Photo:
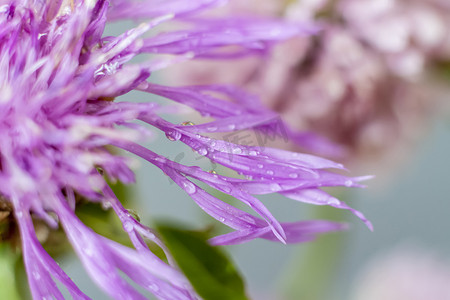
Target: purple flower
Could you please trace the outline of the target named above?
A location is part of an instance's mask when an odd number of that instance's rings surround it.
[[[166,252],[169,263],[165,263],[150,251],[145,240],[153,241],[165,250],[164,245],[152,231],[138,222],[120,203],[104,179],[133,183],[134,177],[128,158],[113,154],[105,147],[112,145],[141,157],[159,168],[187,193],[205,212],[235,230],[211,240],[213,244],[233,244],[260,238],[288,243],[312,240],[317,233],[343,229],[344,225],[326,221],[279,223],[253,194],[279,193],[298,201],[350,210],[370,226],[362,214],[320,190],[321,186],[336,186],[359,187],[362,178],[352,178],[333,173],[329,169],[342,169],[342,165],[311,155],[235,144],[207,137],[208,133],[253,129],[264,132],[277,126],[275,114],[262,108],[255,97],[229,86],[166,87],[148,82],[151,73],[180,61],[198,58],[232,58],[266,53],[277,42],[297,35],[313,33],[315,29],[305,25],[271,20],[234,18],[222,19],[207,19],[197,16],[199,12],[223,2],[215,0],[77,1],[45,1],[9,0],[0,7],[0,205],[11,206],[20,231],[24,259],[32,294],[35,299],[64,299],[54,280],[60,281],[75,299],[88,299],[44,250],[37,238],[32,219],[43,219],[52,229],[61,226],[90,276],[110,296],[117,299],[144,299],[122,276],[122,273],[160,299],[195,299],[195,293]],[[245,176],[236,178],[206,172],[198,167],[179,164],[153,152],[138,143],[150,130],[135,124],[136,119],[165,132],[170,140],[182,142],[211,160]],[[77,196],[113,208],[134,246],[129,248],[100,236],[81,222],[74,214]],[[155,103],[135,103],[112,101],[116,97],[137,90],[162,96],[190,107],[215,120],[208,123],[190,126],[172,124],[158,116],[164,110]],[[106,22],[123,19],[142,19],[146,21],[118,36],[102,36]],[[212,196],[192,180],[200,181],[219,191],[233,196],[251,208],[256,216],[236,208]],[[141,53],[161,54],[137,64],[129,61]],[[183,30],[164,26],[170,20],[176,20]],[[295,136],[287,131],[288,136],[309,143],[306,136]],[[168,30],[153,34],[151,30],[158,26]]]

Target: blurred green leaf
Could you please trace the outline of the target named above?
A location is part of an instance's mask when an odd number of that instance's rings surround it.
[[[201,232],[184,230],[179,227],[165,223],[158,223],[156,228],[165,242],[178,265],[189,280],[199,295],[206,300],[212,299],[217,300],[233,300],[248,299],[245,293],[244,283],[240,275],[234,265],[221,248],[211,246],[207,241],[209,237],[205,232]]]
[[[443,77],[445,81],[446,80],[450,79],[450,61],[440,61],[434,64],[435,71],[436,71],[438,76]]]
[[[0,281],[1,285],[0,292],[0,299],[17,300],[21,299],[19,294],[16,288],[17,287],[16,282],[15,272],[14,271],[16,262],[18,258],[18,254],[15,254],[12,250],[9,244],[5,243],[0,243]]]

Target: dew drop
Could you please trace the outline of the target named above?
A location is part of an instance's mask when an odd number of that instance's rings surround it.
[[[123,227],[126,232],[131,232],[134,228],[133,224],[130,222],[126,221],[123,223]]]
[[[212,127],[208,127],[207,130],[210,131],[216,131],[218,128],[214,126],[210,126]]]
[[[34,278],[36,279],[34,280],[39,280],[41,277],[40,273],[36,271],[35,271],[32,273]]]
[[[252,217],[248,216],[244,216],[240,217],[243,218],[241,219],[251,224],[256,225],[256,223],[254,219]]]
[[[97,170],[99,174],[103,176],[105,172],[104,172],[103,168],[99,167],[96,167]]]
[[[137,221],[140,222],[140,217],[136,211],[132,209],[127,209],[128,214]]]
[[[234,154],[241,154],[242,153],[242,149],[238,147],[234,148],[232,150],[233,155]]]
[[[90,257],[92,257],[94,253],[94,252],[91,247],[85,247],[84,250],[85,254]]]
[[[203,155],[203,156],[207,154],[208,152],[206,148],[201,148],[198,150],[198,154]]]
[[[176,141],[180,140],[181,136],[182,136],[180,132],[173,130],[175,131],[170,131],[166,133],[166,136],[168,140],[172,141]]]
[[[181,125],[184,126],[194,126],[195,124],[193,122],[189,121],[184,121],[186,122],[182,122]]]
[[[111,208],[112,205],[110,201],[108,200],[104,201],[102,201],[101,204],[101,206],[103,210],[109,210],[107,209]]]
[[[270,190],[274,192],[280,191],[281,190],[281,186],[277,183],[271,183],[270,186]]]
[[[220,216],[219,221],[223,223],[225,220],[225,218],[221,217]]]
[[[257,164],[257,167],[261,169],[263,168],[263,164]]]
[[[157,237],[152,233],[149,231],[147,231],[146,236],[148,239],[153,240]]]
[[[249,155],[252,156],[256,156],[258,153],[256,151],[252,150],[253,151],[249,151]]]
[[[228,193],[228,194],[231,193],[232,189],[230,188],[231,187],[225,186],[222,188],[223,192]]]
[[[228,126],[229,131],[230,130],[234,130],[236,128],[235,124],[231,124],[229,125]]]
[[[48,216],[56,223],[59,223],[59,216],[54,212],[48,212]]]
[[[183,182],[183,186],[185,191],[189,194],[194,194],[196,192],[196,188],[194,184],[190,182]]]
[[[267,170],[269,171],[265,172],[269,175],[273,175],[275,173],[271,170]]]
[[[329,205],[339,205],[340,203],[340,201],[338,199],[334,198],[330,199],[327,203]]]
[[[298,176],[298,174],[294,173],[290,173],[289,176],[291,178],[297,178]]]
[[[149,285],[149,289],[153,291],[154,292],[158,292],[159,290],[159,286],[153,283]]]
[[[344,186],[351,187],[353,183],[352,180],[346,180],[344,184],[346,185]]]

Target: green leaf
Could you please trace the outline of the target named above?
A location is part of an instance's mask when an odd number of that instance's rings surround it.
[[[5,243],[0,243],[0,281],[1,285],[0,292],[0,299],[19,300],[20,298],[19,294],[16,288],[17,285],[14,269],[15,264],[18,258],[18,255],[14,253],[9,245]]]
[[[201,232],[184,230],[172,225],[159,223],[156,228],[165,242],[179,267],[191,283],[194,288],[201,297],[206,300],[231,300],[243,300],[248,299],[245,293],[244,283],[240,275],[234,265],[221,248],[212,246],[207,242],[208,236],[205,232]]]

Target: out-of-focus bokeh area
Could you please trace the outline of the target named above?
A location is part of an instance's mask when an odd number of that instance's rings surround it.
[[[408,47],[394,49],[387,47],[399,41],[396,32],[403,21],[410,18],[422,27],[413,37],[417,39],[437,32],[436,23],[430,10],[425,16],[412,9],[416,6],[422,9],[430,2],[436,2],[450,10],[445,1],[378,1],[372,9],[382,11],[392,2],[405,8],[381,17],[368,14],[366,20],[356,16],[366,9],[352,1],[329,1],[346,5],[339,10],[346,22],[342,24],[329,16],[336,27],[328,26],[314,43],[300,47],[309,57],[302,66],[309,69],[308,73],[301,74],[282,88],[298,84],[302,87],[295,91],[307,99],[305,106],[295,104],[292,95],[276,94],[290,99],[278,105],[265,101],[268,105],[280,112],[293,127],[314,129],[314,125],[320,125],[320,132],[334,131],[340,118],[318,122],[312,105],[321,106],[319,99],[334,103],[322,111],[324,118],[345,113],[344,106],[348,109],[361,108],[352,112],[350,125],[358,126],[374,116],[370,109],[376,108],[375,124],[384,125],[383,130],[377,132],[380,142],[376,147],[396,151],[387,155],[363,155],[355,162],[350,162],[350,174],[355,176],[373,174],[376,178],[366,182],[368,188],[350,191],[343,189],[330,191],[363,212],[374,225],[374,232],[370,232],[361,221],[347,211],[303,204],[275,195],[260,198],[278,220],[289,221],[304,219],[323,218],[349,222],[351,226],[347,232],[329,234],[312,243],[288,246],[261,240],[241,245],[225,247],[244,276],[251,299],[266,300],[391,300],[450,299],[450,237],[447,233],[450,226],[450,160],[448,156],[450,149],[449,77],[442,72],[444,55],[435,49],[439,43],[428,40],[415,40]],[[138,213],[142,223],[150,225],[155,220],[174,220],[195,229],[225,230],[200,210],[188,196],[155,167],[140,161],[140,167],[136,169],[138,185],[132,187],[130,207]],[[179,162],[199,165],[206,169],[214,169],[216,165],[177,142],[171,142],[163,135],[156,133],[146,144],[154,151]],[[87,295],[95,299],[108,299],[90,280],[76,259],[62,261],[63,266]],[[348,126],[346,133],[339,132],[338,140],[346,142],[346,134],[356,134],[352,138],[361,150],[365,135],[373,134],[371,130],[357,131]],[[394,144],[406,128],[398,128],[394,121],[402,122],[402,106],[405,114],[425,117],[407,120],[408,139],[400,145]],[[433,76],[424,80],[415,74],[422,65],[418,60],[423,60],[427,66],[427,59],[433,60]],[[200,79],[203,66],[194,69],[182,68],[176,75],[190,76],[191,71]],[[238,67],[216,70],[235,80],[233,73],[247,67],[238,63]],[[188,113],[175,116],[174,122],[197,121],[195,116]],[[302,15],[306,21],[319,11],[326,19],[329,7],[323,11],[312,5],[314,13]],[[383,115],[379,112],[391,105],[390,98],[401,106],[392,105],[396,113]],[[275,82],[263,74],[248,87],[254,90],[257,82]],[[288,76],[279,70],[276,60],[267,65],[281,77]],[[420,105],[404,106],[409,101],[417,101],[416,96],[422,99]],[[136,93],[132,95],[137,102],[148,98]],[[401,81],[401,92],[394,92],[396,81]],[[306,65],[311,61],[321,56],[321,63]],[[339,88],[352,90],[354,94],[341,93]],[[375,61],[363,68],[358,62],[368,63],[371,58]],[[360,46],[353,48],[353,40],[362,41]],[[349,105],[346,97],[353,97],[354,104]],[[363,119],[353,116],[359,112],[365,114]],[[119,25],[108,30],[120,32]],[[383,28],[392,36],[382,36]],[[450,13],[443,18],[450,24]],[[208,65],[206,74],[211,74],[212,67]],[[356,52],[344,52],[347,46]],[[349,60],[340,61],[341,56],[348,56]],[[285,13],[287,19],[292,18],[293,14]],[[278,87],[268,92],[279,93]],[[329,94],[316,93],[328,89]],[[358,95],[359,84],[364,85]],[[308,117],[309,123],[300,120]],[[377,22],[386,27],[378,28]],[[342,77],[349,74],[344,83]],[[261,15],[271,14],[264,10]]]

